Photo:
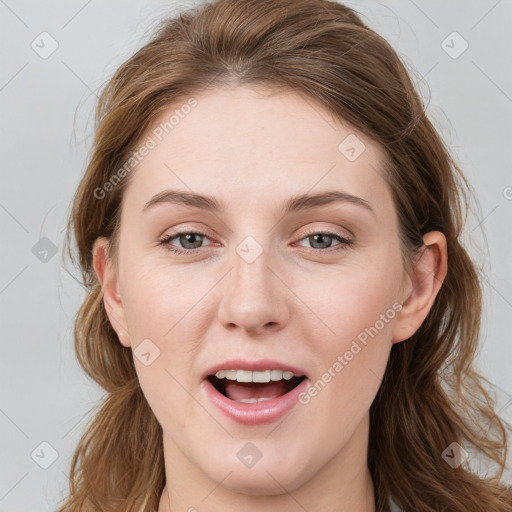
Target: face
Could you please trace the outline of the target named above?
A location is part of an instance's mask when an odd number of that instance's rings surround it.
[[[117,269],[105,284],[108,315],[123,344],[132,348],[140,385],[164,432],[165,455],[174,463],[166,471],[182,470],[222,484],[224,489],[252,494],[280,494],[283,487],[291,491],[333,468],[337,461],[365,459],[369,407],[378,391],[393,341],[400,341],[411,323],[400,310],[412,286],[402,264],[397,217],[389,188],[381,172],[384,152],[376,143],[331,116],[320,106],[293,92],[273,92],[247,87],[221,89],[194,96],[197,103],[165,136],[154,130],[181,106],[172,106],[148,133],[156,143],[136,168],[123,198]],[[193,199],[193,195],[209,196],[210,200]],[[179,193],[190,194],[187,201],[180,200]],[[218,370],[245,370],[217,374]]]

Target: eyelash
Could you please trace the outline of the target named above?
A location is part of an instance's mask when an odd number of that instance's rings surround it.
[[[181,235],[190,234],[198,235],[209,238],[207,234],[199,231],[180,231],[171,233],[159,240],[159,245],[176,254],[192,254],[201,248],[193,249],[182,249],[172,246],[170,242]],[[306,239],[315,235],[321,235],[330,237],[340,242],[341,243],[334,248],[320,249],[310,248],[311,251],[323,253],[328,252],[332,252],[340,250],[345,250],[353,245],[353,241],[333,232],[321,231],[314,231],[305,235],[299,241]]]

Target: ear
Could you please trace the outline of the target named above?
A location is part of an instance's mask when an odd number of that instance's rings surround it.
[[[126,347],[130,347],[130,338],[127,329],[126,317],[119,290],[118,277],[112,262],[108,255],[108,248],[109,242],[107,238],[103,237],[98,237],[93,244],[93,267],[100,283],[103,295],[103,300],[106,312],[109,318],[111,325],[118,335],[121,344]]]
[[[428,233],[423,237],[424,245],[415,260],[411,275],[407,275],[407,283],[404,293],[405,297],[402,303],[402,308],[398,315],[394,326],[392,342],[397,343],[410,338],[419,328],[427,316],[447,274],[447,245],[445,236],[440,231],[433,231]]]

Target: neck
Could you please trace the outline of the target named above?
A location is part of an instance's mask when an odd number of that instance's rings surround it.
[[[214,512],[259,512],[263,509],[267,512],[295,512],[300,509],[310,512],[375,512],[374,490],[371,476],[366,463],[368,442],[368,417],[365,417],[348,443],[325,464],[309,479],[287,489],[279,485],[281,492],[249,494],[238,491],[229,486],[229,475],[219,475],[218,481],[212,480],[186,457],[171,439],[164,434],[164,452],[166,476],[167,483],[161,496],[158,512],[174,512],[180,510]],[[271,476],[272,470],[266,472]],[[274,489],[277,482],[273,481]]]

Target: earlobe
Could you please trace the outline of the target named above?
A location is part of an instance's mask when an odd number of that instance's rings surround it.
[[[397,343],[411,337],[419,328],[427,316],[447,274],[447,247],[445,235],[438,231],[433,231],[428,233],[423,237],[424,245],[420,250],[413,267],[412,273],[408,276],[409,286],[402,304],[402,308],[395,323],[392,342]]]
[[[93,267],[102,289],[104,306],[110,322],[117,334],[121,344],[126,347],[130,347],[130,338],[127,329],[124,309],[119,291],[118,281],[118,277],[114,267],[108,255],[108,239],[104,237],[98,237],[93,244]]]

